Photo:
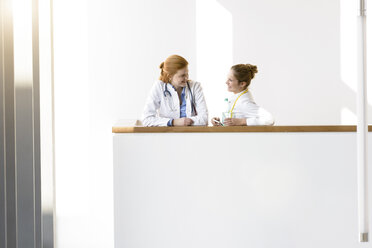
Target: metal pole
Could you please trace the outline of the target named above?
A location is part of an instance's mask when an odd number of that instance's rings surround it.
[[[366,15],[365,0],[360,0],[359,4],[358,27],[358,77],[357,108],[358,121],[357,122],[357,154],[358,176],[358,220],[359,226],[360,242],[368,242],[368,234],[369,230],[368,225],[368,188],[367,167],[368,163],[367,158],[367,148],[368,122],[366,108],[367,110],[367,96],[366,63]]]

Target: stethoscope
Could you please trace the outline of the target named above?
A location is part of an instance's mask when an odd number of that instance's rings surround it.
[[[194,112],[196,116],[197,114],[195,103],[195,100],[190,87],[189,82],[187,82],[187,86],[189,90],[191,97],[191,104],[192,112]],[[165,89],[163,93],[165,98],[167,98],[167,93],[172,100],[172,96],[171,93],[168,89],[167,87],[168,83],[165,84]],[[172,111],[176,111],[175,110],[173,106],[173,104],[171,104],[172,106]]]

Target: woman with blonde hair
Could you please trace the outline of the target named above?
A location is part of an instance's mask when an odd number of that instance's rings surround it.
[[[256,104],[248,87],[257,72],[257,66],[249,64],[238,64],[233,66],[232,66],[226,82],[228,91],[234,93],[228,100],[228,112],[225,113],[224,119],[221,124],[220,118],[216,117],[212,118],[212,125],[217,126],[224,125],[228,126],[263,125],[274,125],[274,119],[270,113]]]
[[[144,126],[179,126],[202,125],[208,125],[208,112],[202,89],[200,83],[188,79],[188,62],[182,57],[178,55],[173,55],[168,57],[165,61],[160,64],[161,71],[159,80],[155,82],[151,90],[145,105],[142,117],[142,122]]]

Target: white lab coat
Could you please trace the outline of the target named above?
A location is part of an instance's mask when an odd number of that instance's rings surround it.
[[[248,92],[242,95],[237,101],[233,110],[233,118],[246,118],[246,122],[247,126],[258,125],[274,125],[274,119],[272,115],[266,110],[255,103],[252,94],[248,89]],[[239,93],[232,95],[228,100],[230,111],[233,106],[235,101],[239,95],[243,92],[239,92]]]
[[[148,97],[145,106],[142,117],[142,122],[144,126],[167,126],[168,121],[171,119],[175,119],[180,118],[180,101],[177,93],[170,83],[167,87],[172,96],[168,94],[164,95],[165,83],[159,80],[154,84]],[[191,106],[191,95],[188,87],[186,86],[185,94],[186,106],[186,116],[194,121],[193,125],[208,125],[208,111],[201,86],[199,82],[189,81],[190,88],[194,97],[197,114],[193,113]]]

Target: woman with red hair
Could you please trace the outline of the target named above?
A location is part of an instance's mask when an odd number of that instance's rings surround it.
[[[180,126],[203,125],[208,125],[208,112],[202,89],[200,83],[188,79],[188,62],[182,57],[178,55],[173,55],[168,57],[165,61],[160,64],[161,71],[159,80],[155,82],[148,97],[143,113],[142,122],[144,126]]]

